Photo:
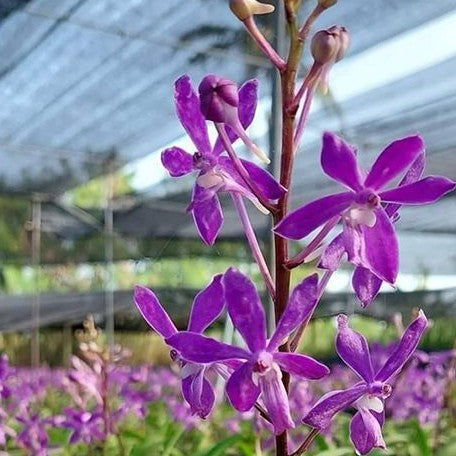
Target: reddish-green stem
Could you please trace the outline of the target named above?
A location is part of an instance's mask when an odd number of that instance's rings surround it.
[[[298,31],[296,19],[295,2],[285,0],[285,10],[290,39],[289,52],[285,69],[281,73],[282,113],[282,144],[280,170],[280,183],[289,190],[291,183],[291,176],[294,154],[294,126],[297,109],[292,109],[295,93],[296,78],[302,51],[302,42],[298,38]],[[275,259],[275,286],[276,290],[275,309],[275,318],[277,322],[284,312],[288,299],[290,284],[290,271],[285,264],[288,258],[288,241],[280,236],[274,235]],[[288,456],[288,435],[286,431],[276,437],[276,456]],[[274,224],[279,223],[287,213],[289,196],[287,192],[278,202],[277,212],[274,216]],[[290,378],[288,373],[283,372],[282,380],[288,392]],[[281,351],[290,351],[287,343],[280,347]]]
[[[316,429],[312,429],[306,437],[305,439],[299,448],[293,453],[289,456],[301,456],[307,450],[314,439],[319,433],[320,432]]]

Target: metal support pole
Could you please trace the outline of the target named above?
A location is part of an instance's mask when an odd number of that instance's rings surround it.
[[[40,272],[41,250],[41,200],[38,195],[34,195],[32,201],[32,212],[31,235],[31,251],[33,272],[34,290],[31,313],[32,325],[31,348],[31,365],[36,368],[40,363],[40,345],[39,340],[40,318]]]
[[[271,70],[271,111],[269,135],[270,153],[270,161],[269,170],[274,176],[278,178],[280,172],[280,168],[282,141],[282,132],[281,128],[282,122],[282,101],[280,74],[274,66]],[[275,12],[274,23],[274,47],[280,56],[285,56],[287,51],[286,46],[286,39],[285,12],[283,2],[278,2]],[[270,249],[268,257],[270,269],[275,277],[274,266],[275,268],[274,248],[273,235],[272,230],[269,241]],[[268,325],[271,332],[274,328],[274,304],[271,299],[268,311]]]
[[[111,164],[109,166],[106,189],[106,201],[104,213],[104,226],[105,248],[105,302],[106,324],[106,330],[107,344],[111,349],[114,345],[114,272],[113,253],[114,229],[113,210],[114,182]]]

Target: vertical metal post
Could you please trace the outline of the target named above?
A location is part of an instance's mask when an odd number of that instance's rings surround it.
[[[113,258],[114,254],[113,250],[114,232],[113,207],[114,185],[113,172],[111,164],[109,163],[106,187],[106,197],[104,215],[105,258],[105,302],[106,324],[106,335],[108,345],[111,349],[114,345],[114,269]]]
[[[270,153],[270,171],[274,176],[278,177],[280,172],[280,168],[282,141],[282,101],[280,74],[274,66],[271,71],[271,111],[269,135]],[[278,2],[275,12],[274,23],[274,47],[281,56],[285,56],[287,51],[286,46],[286,40],[285,11],[283,2]],[[275,266],[273,234],[271,230],[269,242],[270,247],[269,260],[270,269],[275,276],[274,266]],[[269,330],[274,330],[274,304],[271,299],[268,314]]]
[[[31,365],[35,367],[39,366],[40,362],[40,343],[39,339],[40,319],[40,272],[41,250],[41,199],[38,195],[34,195],[32,199],[31,249],[34,289],[31,313],[32,325],[31,348]]]
[[[72,349],[73,339],[72,327],[70,323],[64,323],[62,330],[62,365],[69,367],[71,362]]]

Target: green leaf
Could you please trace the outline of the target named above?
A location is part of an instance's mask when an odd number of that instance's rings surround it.
[[[241,435],[235,435],[226,438],[211,447],[208,451],[204,452],[201,456],[225,456],[227,450],[241,440]]]
[[[321,451],[330,449],[329,445],[328,444],[322,435],[319,434],[315,437],[314,442],[318,449],[319,450]]]
[[[410,424],[414,432],[415,442],[418,447],[420,451],[420,456],[432,456],[431,449],[428,443],[428,436],[427,434],[416,420],[412,420]]]

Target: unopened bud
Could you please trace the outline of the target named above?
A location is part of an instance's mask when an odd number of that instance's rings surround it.
[[[203,78],[198,88],[200,97],[200,109],[204,117],[208,120],[221,123],[226,122],[231,114],[232,108],[237,109],[239,102],[238,89],[236,84],[229,80],[220,78],[212,74],[210,74]]]
[[[337,37],[339,45],[337,53],[335,59],[336,62],[341,60],[345,55],[349,46],[350,42],[350,37],[348,32],[346,28],[341,26],[332,26],[327,30]]]
[[[335,59],[340,47],[339,40],[337,36],[329,31],[325,30],[319,30],[313,37],[311,43],[311,52],[313,57],[316,62],[322,65],[331,61]]]
[[[327,9],[333,6],[337,3],[337,0],[318,0],[318,3],[322,8]]]
[[[230,0],[229,6],[231,10],[236,16],[239,20],[243,21],[254,15],[263,14],[267,14],[273,12],[275,8],[273,5],[260,3],[256,0]]]
[[[205,118],[216,123],[229,125],[249,149],[253,153],[265,163],[269,163],[269,160],[253,141],[249,138],[244,128],[239,119],[238,113],[239,97],[237,85],[233,82],[229,80],[220,78],[212,74],[208,74],[201,82],[199,86],[200,110]]]

